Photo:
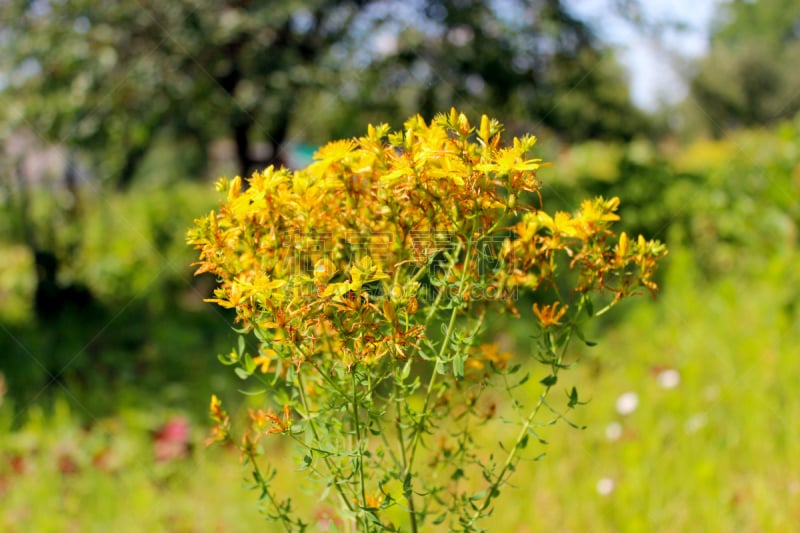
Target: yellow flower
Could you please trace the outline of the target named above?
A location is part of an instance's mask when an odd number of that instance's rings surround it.
[[[250,188],[256,191],[272,191],[277,189],[280,185],[289,182],[289,171],[284,169],[276,170],[274,166],[270,165],[265,169],[259,172],[254,172],[250,179]]]
[[[221,288],[215,289],[214,294],[217,298],[212,298],[204,299],[204,302],[216,303],[222,307],[227,308],[232,308],[236,307],[241,303],[242,297],[240,285],[235,283],[230,285],[230,289],[226,291],[225,288]]]
[[[343,160],[352,155],[358,144],[352,139],[343,140],[333,141],[320,148],[314,155],[315,162],[310,165],[308,169],[310,174],[315,175],[320,175],[326,171],[330,166]]]
[[[541,225],[551,230],[554,235],[564,235],[572,237],[576,236],[575,222],[570,214],[562,211],[556,212],[554,217],[552,217],[543,211],[538,211],[537,216]]]
[[[348,156],[356,149],[357,146],[356,141],[349,139],[330,142],[318,150],[314,155],[314,160],[321,161],[327,161],[332,162],[341,160]]]
[[[351,267],[350,272],[351,277],[350,290],[358,292],[364,284],[383,279],[387,279],[390,277],[382,271],[380,265],[375,265],[370,256],[364,256],[356,265]]]
[[[230,203],[239,196],[241,191],[242,186],[242,182],[241,177],[237,176],[230,182],[229,186],[227,199],[229,204]]]
[[[623,258],[627,255],[629,248],[629,240],[626,232],[622,232],[619,237],[619,243],[617,249],[617,255],[619,258]]]
[[[252,425],[257,432],[276,433],[286,433],[291,426],[291,419],[289,405],[284,405],[283,410],[283,415],[281,418],[270,409],[266,411],[262,409],[254,410],[250,407],[248,410]]]
[[[267,348],[263,350],[263,354],[253,358],[253,363],[258,367],[259,367],[262,373],[268,373],[270,369],[271,363],[277,356],[277,352],[271,349]]]
[[[416,175],[416,170],[408,163],[410,162],[404,160],[404,161],[398,163],[392,171],[382,175],[380,179],[386,185],[391,186],[401,182],[407,182],[414,183],[408,178],[410,178]]]
[[[333,277],[337,270],[334,264],[329,259],[325,258],[316,262],[314,266],[314,279],[319,283],[326,283]]]
[[[222,409],[221,402],[218,397],[214,394],[212,394],[210,404],[210,412],[213,419],[217,421],[221,421],[225,417],[225,413]]]
[[[497,287],[501,292],[524,287],[532,289],[558,281],[563,265],[576,273],[578,291],[609,291],[624,297],[642,286],[655,289],[652,278],[657,259],[667,253],[660,245],[622,234],[617,239],[608,227],[618,219],[619,198],[586,200],[575,212],[548,213],[524,191],[539,193],[536,171],[547,163],[529,156],[536,140],[532,135],[514,139],[510,146],[500,148],[502,125],[484,115],[474,127],[465,115],[454,109],[427,124],[420,115],[409,118],[400,131],[391,132],[386,125],[370,126],[365,137],[331,142],[317,151],[313,165],[299,172],[271,167],[250,176],[248,189],[242,178],[219,181],[218,187],[225,198],[217,211],[198,221],[186,238],[199,252],[197,272],[213,272],[220,284],[209,301],[235,310],[237,322],[298,344],[296,352],[260,353],[254,360],[262,372],[269,372],[271,360],[283,356],[300,366],[304,353],[351,361],[380,358],[389,353],[402,358],[409,356],[397,347],[399,335],[419,326],[420,303],[428,293],[418,290],[425,274],[455,285],[463,278],[468,285],[459,291],[467,305],[470,284]],[[474,237],[500,249],[490,272],[478,271],[476,260],[448,262],[453,243]],[[534,305],[537,320],[545,327],[558,325],[568,310],[564,305]],[[352,337],[363,329],[370,332],[363,341],[363,357],[354,347]],[[388,303],[364,296],[365,289],[385,289]],[[378,321],[381,334],[391,330],[395,345],[387,351],[383,337],[373,332]],[[337,310],[353,314],[345,320],[332,320]],[[480,236],[478,228],[491,228],[492,235]],[[480,365],[494,359],[476,358],[471,364]],[[350,359],[337,357],[346,347]],[[434,312],[424,304],[425,317]],[[504,216],[512,209],[514,218]]]
[[[366,494],[365,506],[370,509],[379,509],[382,503],[384,498],[382,494],[376,495]]]
[[[541,165],[541,159],[524,159],[524,152],[516,147],[511,147],[498,150],[493,162],[476,165],[476,170],[487,172],[494,172],[501,175],[507,174],[513,172],[529,172],[538,170]]]
[[[567,311],[568,306],[564,306],[559,309],[560,302],[555,302],[554,304],[546,305],[539,307],[538,303],[533,303],[533,310],[539,320],[542,327],[547,328],[547,327],[559,325],[561,319]]]
[[[580,211],[578,216],[588,222],[600,221],[604,222],[621,220],[615,212],[619,205],[620,201],[617,196],[606,201],[602,196],[592,200],[587,199],[582,201]]]
[[[210,403],[210,411],[211,417],[216,423],[212,429],[210,435],[205,441],[206,447],[216,442],[222,442],[227,440],[229,436],[229,418],[226,412],[222,409],[220,400],[216,395],[212,395]]]
[[[507,365],[508,361],[514,356],[509,352],[500,352],[500,346],[496,343],[486,343],[481,345],[474,350],[474,354],[469,357],[466,362],[466,367],[478,371],[483,370],[489,362],[497,369],[504,369]]]

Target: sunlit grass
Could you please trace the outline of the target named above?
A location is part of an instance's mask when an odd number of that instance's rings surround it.
[[[793,392],[800,377],[796,356],[798,329],[781,307],[787,289],[776,280],[742,282],[733,278],[701,286],[683,278],[691,271],[682,264],[674,270],[657,305],[638,305],[621,325],[592,350],[596,359],[587,360],[575,376],[578,388],[593,401],[582,411],[581,421],[589,427],[582,434],[564,427],[553,434],[547,461],[518,476],[530,479],[525,507],[532,510],[525,531],[783,531],[797,523],[800,512],[800,475],[797,467],[800,444],[791,434],[800,416],[800,398]],[[628,414],[621,414],[620,396],[632,393],[638,398],[638,406]]]

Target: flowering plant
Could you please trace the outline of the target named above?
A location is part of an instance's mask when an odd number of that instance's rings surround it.
[[[263,408],[250,410],[246,429],[236,441],[261,491],[266,513],[288,531],[305,529],[308,524],[272,487],[276,467],[264,465],[270,438],[291,439],[298,453],[299,467],[323,487],[322,495],[336,507],[330,527],[362,531],[416,531],[444,523],[453,531],[478,531],[531,439],[539,439],[541,412],[563,416],[546,398],[557,382],[571,337],[583,338],[578,327],[640,289],[654,291],[653,273],[658,259],[667,253],[663,244],[612,232],[618,198],[585,200],[574,214],[542,211],[536,171],[545,164],[528,156],[536,137],[514,138],[511,146],[501,147],[501,124],[483,115],[477,127],[454,109],[427,124],[419,115],[408,120],[401,131],[392,132],[387,125],[369,126],[365,136],[322,146],[309,168],[295,171],[270,167],[248,179],[220,180],[217,187],[228,195],[217,211],[197,220],[187,239],[200,252],[197,273],[211,272],[220,282],[211,301],[235,311],[241,334],[257,338],[257,350],[248,350],[243,337],[231,354],[219,358],[242,378],[259,382],[266,398]],[[486,453],[476,433],[496,418],[494,403],[481,402],[487,390],[511,395],[528,380],[522,365],[485,339],[485,319],[490,312],[520,316],[517,306],[524,291],[532,293],[535,359],[548,369],[533,406],[514,399],[504,420],[518,424],[518,432],[496,452]],[[214,395],[210,408],[216,426],[209,441],[234,441],[231,420]],[[581,403],[575,388],[568,392],[566,409]]]

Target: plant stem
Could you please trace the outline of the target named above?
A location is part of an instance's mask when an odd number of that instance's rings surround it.
[[[413,439],[410,447],[402,481],[406,489],[404,490],[406,498],[409,503],[409,511],[411,515],[412,529],[413,533],[417,532],[416,516],[413,503],[413,490],[411,474],[419,442],[424,429],[425,420],[429,415],[429,408],[433,390],[438,377],[438,372],[434,368],[429,381],[421,413],[420,420],[416,422]],[[459,309],[454,305],[438,356],[436,358],[437,363],[443,358],[450,343]],[[463,288],[468,270],[465,264],[459,283],[459,294]],[[469,258],[473,243],[471,235],[467,242],[465,263]],[[436,308],[444,291],[440,291],[433,307]],[[450,273],[455,265],[455,257],[448,270]],[[427,318],[426,323],[431,319],[433,312]],[[460,253],[460,242],[458,249]]]
[[[411,524],[412,533],[417,533],[418,529],[417,530],[416,514],[414,506],[413,494],[410,485],[405,484],[405,472],[409,471],[408,466],[407,455],[403,433],[402,424],[402,408],[399,397],[395,396],[397,414],[396,423],[398,438],[399,442],[404,476],[402,480],[404,489],[404,495],[407,501]]]
[[[500,472],[491,484],[481,505],[477,507],[468,525],[471,526],[480,518],[482,512],[486,510],[493,500],[499,493],[499,487],[505,483],[504,479],[511,468],[524,440],[527,436],[534,421],[542,406],[546,403],[545,401],[553,385],[547,385],[540,395],[536,404],[526,419],[516,439],[512,448],[511,448]],[[552,377],[557,376],[570,341],[572,331],[577,326],[573,323],[568,328],[560,354],[555,354],[557,358],[551,363]],[[582,302],[579,307],[578,315],[583,307]]]
[[[305,417],[308,422],[314,436],[316,442],[320,442],[319,434],[315,424],[314,424],[306,394],[304,385],[301,373],[297,372],[297,376],[299,388],[299,393],[303,407],[306,412]],[[330,472],[335,474],[337,481],[334,485],[342,500],[349,511],[355,512],[352,505],[346,496],[338,480],[343,479],[340,469],[334,465],[328,456],[323,455],[323,459]]]
[[[357,462],[357,467],[360,484],[361,496],[361,506],[363,512],[361,518],[365,532],[369,532],[369,523],[366,516],[366,510],[367,506],[364,474],[363,455],[360,422],[358,410],[358,399],[356,374],[357,366],[354,366],[351,373],[353,386],[352,395],[353,417],[355,429]]]
[[[269,492],[268,485],[264,478],[260,468],[253,453],[249,453],[248,458],[254,470],[253,472],[255,480],[260,486],[262,490],[262,495],[266,496],[272,507],[274,507],[280,521],[287,533],[291,533],[291,522],[275,499],[273,495]]]
[[[506,475],[511,467],[524,439],[525,439],[532,424],[551,388],[548,385],[541,394],[537,403],[525,421],[519,433],[513,446],[509,452],[505,462],[499,474],[489,488],[482,504],[476,510],[469,522],[470,526],[475,523],[485,509],[490,505],[492,500],[499,494],[498,488],[504,484],[504,479]]]

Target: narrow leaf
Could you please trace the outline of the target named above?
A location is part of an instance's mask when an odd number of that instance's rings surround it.
[[[540,380],[541,384],[547,387],[551,387],[557,383],[557,376],[552,374]]]
[[[244,368],[238,367],[234,369],[234,371],[239,378],[243,380],[245,380],[249,378],[251,374],[252,373],[248,373]]]

